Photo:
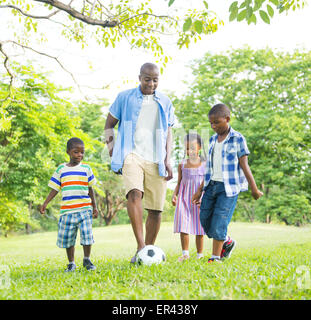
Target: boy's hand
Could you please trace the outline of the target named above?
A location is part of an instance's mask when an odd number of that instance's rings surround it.
[[[196,206],[200,207],[201,201],[202,190],[200,188],[192,197],[192,203],[198,205]]]
[[[175,206],[176,206],[177,202],[177,197],[178,196],[174,195],[172,197],[172,205]]]
[[[255,189],[257,190],[252,191],[252,195],[255,200],[258,200],[262,195],[263,197],[263,191],[262,193],[259,189]]]
[[[93,208],[93,218],[97,218],[98,216],[98,212],[97,208]]]

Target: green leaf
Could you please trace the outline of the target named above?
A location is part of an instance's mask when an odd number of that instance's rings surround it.
[[[203,25],[202,21],[198,20],[197,19],[194,23],[194,27],[195,31],[199,34],[201,34],[203,30]]]
[[[267,5],[267,9],[268,13],[272,19],[273,15],[274,17],[274,12],[273,8],[269,5]]]
[[[261,18],[265,23],[270,24],[270,19],[268,15],[265,11],[261,10],[259,12]]]
[[[250,18],[253,14],[253,9],[250,7],[248,7],[247,10],[246,18],[249,19],[250,19]]]
[[[237,7],[238,1],[234,1],[230,6],[229,8],[229,12],[231,12],[236,9],[237,9]]]
[[[184,32],[188,31],[191,27],[192,23],[192,21],[191,17],[188,17],[185,21],[183,25],[183,32]]]
[[[237,21],[241,21],[245,19],[246,17],[247,11],[249,10],[245,9],[243,10],[239,13],[237,17]]]
[[[170,0],[168,5],[169,7],[173,4],[175,0]]]
[[[241,9],[247,6],[247,4],[245,0],[240,6],[239,8]]]
[[[239,10],[234,10],[236,11],[232,11],[229,17],[229,20],[230,22],[236,19],[238,11]]]
[[[208,9],[208,3],[205,1],[203,1],[203,3],[206,9]]]
[[[229,17],[229,21],[231,21],[235,20],[238,14],[238,7],[236,6],[232,6],[234,7],[230,7],[230,12],[231,12]]]
[[[248,23],[248,24],[252,23],[256,24],[257,23],[257,19],[255,14],[251,14],[253,15],[249,18]]]
[[[270,0],[270,2],[271,2],[276,6],[280,5],[279,4],[279,1],[277,0]]]

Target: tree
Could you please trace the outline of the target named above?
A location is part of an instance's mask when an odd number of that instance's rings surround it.
[[[222,102],[229,106],[232,113],[232,126],[246,137],[251,153],[249,157],[249,162],[256,180],[264,189],[265,197],[256,202],[251,200],[249,194],[241,194],[239,213],[242,215],[269,222],[273,220],[283,221],[287,224],[301,224],[311,220],[310,166],[311,146],[310,138],[311,132],[311,101],[309,93],[311,88],[311,53],[297,51],[292,54],[273,51],[269,49],[254,51],[250,48],[228,51],[226,54],[212,55],[208,53],[200,60],[193,62],[192,68],[195,79],[189,88],[189,92],[181,99],[175,99],[176,113],[185,130],[193,129],[202,130],[208,127],[208,111],[215,103]]]
[[[13,85],[14,73],[11,67],[12,53],[20,48],[26,51],[30,50],[53,59],[67,72],[69,72],[75,82],[74,74],[67,69],[58,58],[41,49],[47,39],[43,32],[43,22],[49,22],[54,32],[70,41],[80,43],[82,47],[86,47],[90,39],[95,39],[99,45],[116,47],[117,43],[126,40],[131,48],[142,48],[152,52],[164,67],[169,60],[164,51],[161,38],[166,35],[174,35],[172,41],[176,41],[176,45],[180,48],[189,46],[191,42],[196,42],[204,36],[217,31],[219,26],[224,23],[212,9],[208,1],[198,1],[198,6],[194,8],[188,7],[188,3],[181,0],[163,0],[159,1],[145,0],[117,0],[113,1],[95,0],[66,1],[54,0],[0,0],[0,8],[2,12],[11,14],[13,23],[9,23],[11,28],[18,27],[14,29],[14,37],[10,39],[0,39],[0,50],[3,62],[9,76],[10,85]],[[241,21],[245,20],[249,23],[257,23],[257,16],[268,24],[276,11],[281,12],[303,7],[305,1],[299,0],[245,0],[229,2],[228,6],[230,13],[230,21],[236,20]]]
[[[12,94],[8,97],[8,85],[0,82],[0,99],[7,97],[2,106],[5,114],[6,125],[0,128],[0,185],[1,189],[0,198],[0,217],[1,229],[7,232],[8,228],[19,227],[26,223],[35,227],[39,225],[31,217],[38,215],[37,206],[42,203],[48,192],[47,183],[58,164],[66,161],[66,141],[71,137],[77,135],[83,139],[87,148],[92,150],[94,144],[89,136],[80,130],[80,118],[76,116],[73,105],[58,96],[62,89],[56,87],[43,76],[34,72],[33,68],[24,66],[14,69],[18,78],[19,86],[12,89]]]

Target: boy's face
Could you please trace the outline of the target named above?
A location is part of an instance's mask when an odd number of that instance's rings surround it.
[[[84,145],[80,144],[76,144],[69,150],[67,150],[67,153],[70,157],[70,164],[75,165],[79,164],[82,160],[84,155]]]
[[[209,115],[209,121],[211,125],[211,128],[219,135],[225,134],[228,131],[230,118],[229,116],[225,117],[215,115],[211,115],[210,117]]]
[[[158,85],[159,77],[159,72],[157,68],[145,68],[139,76],[139,78],[141,85],[141,92],[145,95],[152,95],[156,89]]]

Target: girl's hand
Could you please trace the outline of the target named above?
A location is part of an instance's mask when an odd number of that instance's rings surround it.
[[[175,206],[176,206],[177,202],[177,197],[178,196],[174,195],[172,197],[172,205]]]
[[[252,195],[255,200],[258,200],[262,195],[263,197],[263,191],[262,193],[259,189],[255,189],[257,190],[252,191]]]
[[[192,197],[192,203],[195,204],[200,207],[201,200],[202,190],[199,189]]]

